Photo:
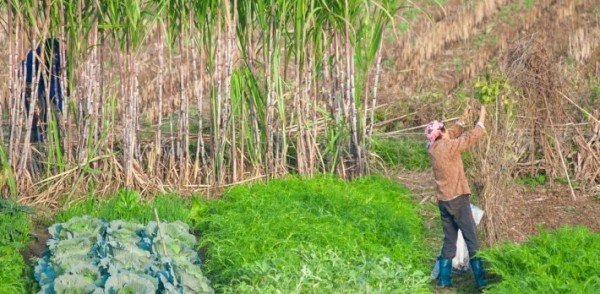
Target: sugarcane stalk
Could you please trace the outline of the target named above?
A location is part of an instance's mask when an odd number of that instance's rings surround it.
[[[273,31],[273,22],[272,20],[266,33],[268,37],[266,38],[268,45],[268,50],[265,57],[266,62],[265,67],[265,73],[267,92],[266,130],[267,146],[266,152],[267,168],[266,174],[270,177],[276,173],[275,164],[275,160],[274,139],[275,141],[274,115],[275,109],[274,86],[272,58],[274,58],[274,41],[275,37]],[[271,13],[271,17],[273,17],[273,7]]]
[[[27,120],[26,131],[23,146],[22,157],[20,158],[19,167],[16,173],[25,173],[27,164],[31,150],[30,145],[30,140],[32,129],[33,116],[35,108],[37,104],[37,90],[39,85],[39,81],[42,77],[42,70],[40,67],[35,75],[32,74],[32,87],[31,102]],[[34,57],[32,64],[32,72],[36,73],[35,59],[39,60],[40,66],[45,64],[46,53],[41,56],[37,56],[35,45],[35,39],[32,39],[32,45],[31,49]],[[44,29],[40,35],[42,36],[41,40],[45,40],[47,37],[50,18],[45,18],[43,27]],[[49,15],[50,6],[47,4],[45,15]],[[35,31],[38,31],[37,26]]]
[[[185,168],[187,157],[187,136],[186,132],[187,130],[186,121],[187,105],[187,101],[184,89],[185,88],[184,83],[185,83],[183,69],[183,65],[184,53],[182,30],[180,33],[178,40],[179,51],[180,61],[180,66],[178,67],[179,77],[178,89],[179,95],[179,119],[177,145],[177,157],[179,164],[180,181],[183,183],[183,181],[186,177],[186,168]]]
[[[354,158],[355,171],[355,175],[361,175],[363,166],[362,157],[358,133],[359,133],[357,119],[357,111],[355,93],[356,93],[355,84],[355,70],[354,53],[351,46],[349,22],[350,23],[348,7],[348,0],[345,0],[346,6],[345,14],[346,20],[345,40],[346,64],[348,73],[347,80],[347,90],[348,107],[349,111],[348,112],[350,123],[352,145],[351,152]]]
[[[162,138],[162,122],[164,87],[164,79],[163,74],[165,70],[164,59],[164,45],[165,41],[164,36],[164,27],[161,21],[158,28],[159,40],[157,45],[158,49],[158,73],[157,71],[158,85],[157,114],[155,142],[155,149],[157,161],[161,158],[162,150],[161,146]],[[156,169],[152,169],[158,174],[158,166],[156,166]]]
[[[10,122],[10,127],[8,157],[12,169],[15,169],[17,160],[15,151],[18,140],[17,137],[17,129],[20,129],[17,124],[19,111],[17,106],[21,104],[17,102],[21,96],[16,85],[15,81],[19,81],[18,76],[19,66],[17,62],[18,43],[18,26],[17,21],[14,20],[14,9],[9,6],[8,13],[8,24],[7,22],[9,41],[8,47],[9,57],[9,92],[8,103]],[[20,88],[23,89],[22,84]]]
[[[374,115],[377,104],[377,92],[379,83],[379,79],[381,72],[381,61],[382,57],[381,50],[378,50],[377,57],[375,73],[372,91],[372,95],[370,108],[369,113],[369,121],[367,126],[365,121],[365,124],[364,130],[368,128],[368,133],[363,135],[366,140],[366,145],[363,150],[370,150],[372,143],[372,139],[374,126],[375,122],[374,119]],[[368,156],[365,157],[366,168],[369,168]],[[367,108],[365,103],[365,113]],[[365,115],[366,118],[366,112]]]

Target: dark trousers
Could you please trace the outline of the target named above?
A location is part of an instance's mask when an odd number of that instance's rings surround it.
[[[468,195],[461,195],[451,200],[445,201],[439,201],[438,204],[440,211],[444,234],[444,240],[442,250],[442,257],[446,259],[452,259],[456,254],[456,246],[458,229],[461,229],[465,242],[467,246],[470,258],[474,257],[479,247],[476,232],[476,226],[470,206]]]

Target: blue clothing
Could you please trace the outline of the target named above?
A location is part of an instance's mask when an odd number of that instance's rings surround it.
[[[34,75],[37,77],[40,66],[40,58],[42,58],[42,46],[44,46],[45,60],[44,72],[43,72],[38,81],[37,98],[45,100],[46,94],[46,85],[49,81],[50,86],[49,89],[50,101],[56,105],[60,113],[62,111],[63,97],[63,93],[60,79],[62,62],[60,52],[59,41],[55,38],[49,38],[44,43],[39,45],[34,53],[30,49],[21,65],[21,69],[24,73],[26,85],[30,86],[32,84]],[[29,101],[31,93],[26,93],[26,108],[29,109],[30,101]],[[34,58],[36,54],[39,58]]]
[[[29,50],[21,64],[20,69],[20,76],[25,79],[25,109],[28,116],[33,99],[36,99],[37,105],[32,118],[32,124],[31,141],[36,142],[43,141],[46,136],[48,118],[46,98],[49,94],[49,100],[56,108],[59,114],[62,113],[63,105],[63,88],[61,84],[61,71],[64,64],[61,59],[59,39],[53,38],[48,38],[33,51]],[[37,79],[37,89],[34,94],[33,84],[34,78]],[[39,61],[44,60],[43,64]]]

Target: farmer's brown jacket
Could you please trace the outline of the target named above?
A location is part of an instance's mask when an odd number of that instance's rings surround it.
[[[461,152],[474,145],[479,139],[485,135],[485,130],[480,126],[476,126],[473,130],[465,132],[463,127],[457,124],[448,129],[450,139],[440,139],[434,142],[428,150],[436,184],[436,196],[438,201],[450,200],[459,195],[467,194],[471,193],[470,188],[465,175],[461,156]]]

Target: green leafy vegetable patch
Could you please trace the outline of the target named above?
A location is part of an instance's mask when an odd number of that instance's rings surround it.
[[[196,238],[190,234],[188,225],[180,221],[159,224],[151,221],[146,225],[121,220],[105,221],[88,216],[73,217],[66,222],[52,225],[49,230],[52,237],[48,242],[48,251],[40,258],[35,270],[35,277],[41,288],[40,293],[173,293],[214,293],[207,278],[202,274],[199,257],[195,250]]]

